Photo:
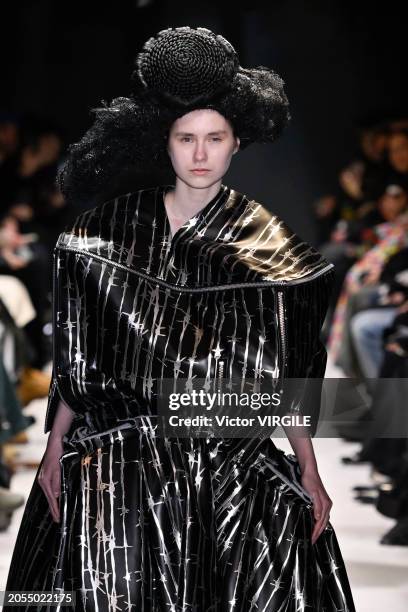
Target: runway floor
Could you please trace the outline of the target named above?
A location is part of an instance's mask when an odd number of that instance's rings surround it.
[[[370,505],[363,505],[353,500],[352,487],[357,484],[369,484],[369,467],[366,463],[358,466],[343,466],[340,462],[340,456],[354,453],[359,448],[359,444],[347,443],[338,439],[327,439],[315,438],[314,444],[321,477],[328,493],[332,499],[331,522],[335,529],[348,571],[357,612],[405,612],[408,608],[408,547],[383,546],[379,544],[380,537],[394,524],[393,520],[382,516]],[[28,430],[29,444],[19,446],[21,457],[32,459],[40,459],[44,451],[47,436],[43,434],[43,426],[46,404],[45,399],[32,402],[25,410],[27,414],[33,414],[37,419],[36,423]],[[22,507],[14,513],[12,525],[7,532],[0,533],[0,590],[4,590],[11,555],[23,511]],[[24,493],[27,498],[35,473],[34,469],[17,472],[12,481],[12,490]],[[276,445],[288,452],[293,452],[287,439],[276,439]],[[333,369],[329,375],[334,376]]]

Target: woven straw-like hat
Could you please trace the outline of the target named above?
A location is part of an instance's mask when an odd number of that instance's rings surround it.
[[[170,165],[167,149],[167,137],[172,124],[179,117],[195,109],[210,108],[217,110],[231,123],[235,136],[239,137],[241,150],[253,142],[272,142],[277,138],[290,119],[288,99],[284,90],[284,80],[269,67],[243,68],[234,47],[222,36],[202,27],[194,28],[185,26],[163,30],[148,40],[137,55],[132,80],[133,90],[130,96],[114,98],[109,105],[103,101],[101,107],[94,109],[96,120],[79,142],[70,145],[66,162],[58,174],[58,182],[65,196],[71,199],[87,200],[100,193],[110,192],[118,176],[136,170],[141,174],[144,168],[154,164],[162,168]]]
[[[222,36],[202,27],[194,28],[186,26],[162,30],[147,41],[136,58],[136,69],[132,75],[135,95],[153,99],[166,110],[171,119],[197,108],[214,108],[231,121],[236,133],[241,139],[241,148],[255,141],[267,142],[275,139],[289,120],[288,102],[284,89],[284,81],[272,70],[263,66],[253,69],[241,68],[238,56],[232,44]]]

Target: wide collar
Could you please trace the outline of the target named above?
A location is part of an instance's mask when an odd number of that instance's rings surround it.
[[[73,250],[101,261],[127,269],[131,272],[181,290],[217,290],[227,287],[247,285],[291,284],[313,279],[332,268],[319,252],[293,232],[280,218],[261,204],[223,184],[215,197],[178,229],[172,238],[164,203],[164,195],[173,185],[163,185],[122,195],[83,213],[76,219],[72,228],[60,234],[56,247],[62,249]]]

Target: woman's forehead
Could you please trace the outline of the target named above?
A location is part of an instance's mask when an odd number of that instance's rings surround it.
[[[181,131],[221,131],[219,130],[229,131],[229,124],[226,118],[214,109],[204,108],[202,109],[196,109],[185,114],[177,119],[172,126],[172,130]]]

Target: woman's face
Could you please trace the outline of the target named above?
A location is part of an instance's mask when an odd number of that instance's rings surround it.
[[[177,177],[189,186],[196,188],[206,188],[222,179],[228,169],[233,154],[238,151],[240,142],[239,138],[235,137],[231,126],[224,116],[214,109],[197,109],[186,114],[176,120],[170,130],[167,148],[173,168]],[[206,170],[198,173],[197,169]]]

